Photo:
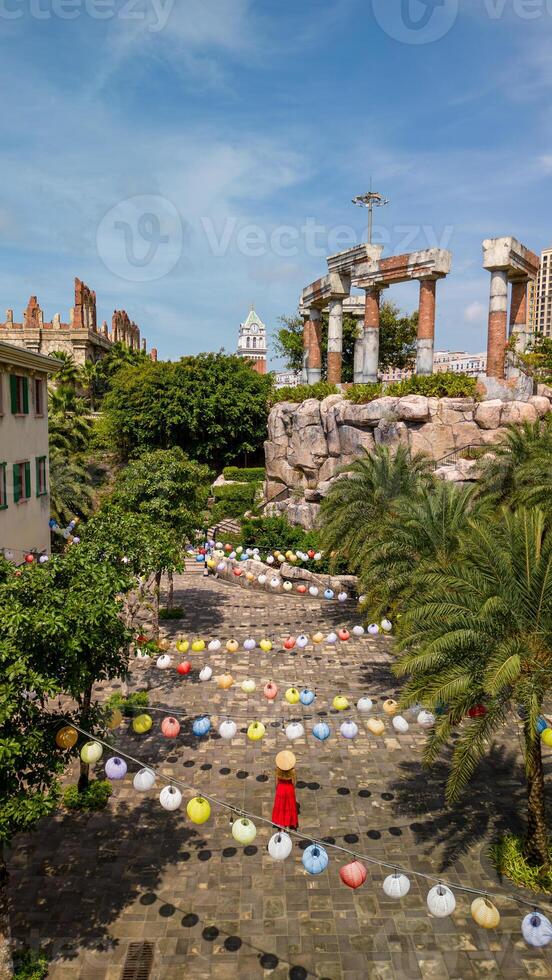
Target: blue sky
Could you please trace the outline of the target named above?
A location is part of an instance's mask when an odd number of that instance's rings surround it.
[[[377,0],[59,0],[0,0],[2,149],[0,155],[0,311],[12,307],[18,320],[30,294],[37,294],[48,319],[57,311],[67,318],[75,274],[97,291],[99,317],[109,319],[114,308],[125,308],[163,357],[236,346],[237,329],[252,300],[271,331],[281,313],[293,313],[302,287],[325,272],[325,256],[363,238],[366,216],[349,201],[373,183],[392,203],[376,215],[376,234],[388,254],[438,244],[453,250],[453,273],[438,289],[437,346],[476,351],[485,348],[488,277],[481,267],[482,239],[512,233],[536,251],[552,242],[552,0]],[[417,304],[416,288],[406,285],[389,294],[406,310]]]

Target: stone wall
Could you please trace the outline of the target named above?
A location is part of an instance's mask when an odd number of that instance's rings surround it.
[[[543,392],[524,401],[491,399],[479,402],[471,398],[431,398],[415,395],[400,398],[385,396],[363,405],[355,405],[340,394],[331,395],[322,401],[310,399],[299,404],[288,402],[278,404],[271,410],[268,423],[268,440],[265,444],[266,473],[265,496],[267,514],[284,513],[292,523],[312,528],[316,523],[322,498],[326,495],[338,468],[378,445],[393,447],[406,444],[413,453],[422,452],[437,460],[469,445],[490,446],[502,438],[507,424],[534,421],[545,416],[552,408],[552,389],[539,389]]]

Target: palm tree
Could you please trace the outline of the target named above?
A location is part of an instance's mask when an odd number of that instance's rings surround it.
[[[535,460],[539,460],[542,465],[552,465],[552,416],[549,415],[545,421],[526,422],[521,425],[508,425],[504,440],[492,448],[492,454],[485,456],[480,463],[480,495],[493,499],[498,503],[510,503],[523,505],[523,492],[531,483],[531,471]]]
[[[62,526],[66,525],[74,516],[85,517],[92,511],[93,494],[87,479],[85,467],[73,458],[69,460],[60,448],[51,447],[49,461],[50,505],[51,515]]]
[[[371,541],[375,529],[387,514],[391,503],[399,497],[412,494],[421,486],[431,482],[432,461],[422,454],[412,455],[407,447],[399,446],[394,454],[387,447],[377,446],[375,450],[339,469],[337,476],[321,506],[322,542],[325,549],[347,559],[351,570],[362,569],[365,552]]]
[[[447,800],[455,800],[471,778],[477,765],[490,746],[492,736],[505,724],[521,724],[527,787],[527,834],[524,853],[529,863],[550,868],[540,736],[536,724],[544,702],[552,690],[552,532],[541,511],[523,509],[513,513],[503,510],[495,522],[473,519],[462,536],[458,556],[449,569],[421,573],[422,599],[417,598],[414,590],[399,623],[399,648],[403,652],[394,669],[398,676],[408,676],[401,700],[405,706],[419,701],[428,706],[447,705],[429,733],[424,754],[426,763],[432,764],[450,743],[451,734],[462,725],[453,749],[447,786]],[[468,711],[478,704],[485,707],[473,720],[465,721]]]

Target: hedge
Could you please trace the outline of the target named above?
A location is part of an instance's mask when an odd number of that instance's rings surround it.
[[[226,480],[249,483],[263,482],[265,478],[265,469],[262,467],[256,467],[242,468],[235,466],[228,466],[223,469],[223,475]]]
[[[365,404],[385,395],[396,397],[418,394],[430,397],[476,397],[477,379],[452,372],[444,372],[430,375],[414,375],[410,378],[399,382],[385,383],[379,382],[362,385],[358,384],[348,386],[342,393],[347,400],[357,404]],[[313,385],[301,385],[295,388],[283,388],[275,390],[271,396],[271,405],[286,401],[295,403],[299,403],[313,397],[320,401],[331,394],[340,393],[337,387],[326,382],[320,382]]]
[[[213,495],[216,501],[227,500],[239,501],[247,505],[251,506],[254,502],[257,486],[252,483],[237,484],[231,484],[216,486],[213,487]]]
[[[272,405],[283,402],[288,402],[299,403],[310,398],[314,398],[320,401],[332,394],[339,393],[339,389],[334,385],[327,382],[322,381],[312,385],[300,385],[296,387],[285,387],[272,391],[269,397],[269,404]]]

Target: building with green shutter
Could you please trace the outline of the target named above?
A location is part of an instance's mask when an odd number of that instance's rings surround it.
[[[0,341],[0,551],[17,564],[23,562],[26,554],[48,554],[50,550],[48,452],[48,412],[47,385],[48,375],[59,369],[59,361]]]

